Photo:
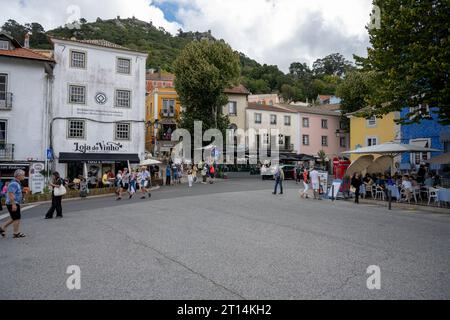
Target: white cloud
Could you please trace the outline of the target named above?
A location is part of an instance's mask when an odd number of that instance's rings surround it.
[[[0,24],[11,18],[21,23],[34,22],[38,22],[43,25],[46,30],[58,27],[72,21],[74,17],[79,18],[83,17],[89,21],[93,21],[98,17],[105,19],[115,18],[117,15],[126,18],[134,16],[139,19],[145,21],[152,21],[154,25],[165,28],[168,32],[175,33],[180,28],[179,24],[167,21],[164,17],[164,13],[158,8],[151,5],[152,1],[148,0],[43,0],[0,0],[1,13],[0,18]],[[79,8],[79,10],[73,10],[73,8]]]
[[[113,18],[119,15],[124,18],[133,16],[144,21],[153,21],[154,25],[163,27],[174,35],[181,26],[186,31],[202,31],[211,30],[214,36],[226,40],[233,48],[242,52],[261,63],[276,64],[286,72],[291,62],[298,61],[310,63],[333,52],[340,52],[350,59],[353,53],[364,55],[369,44],[365,25],[368,23],[372,0],[199,0],[81,0],[64,0],[60,1],[34,0],[0,0],[1,13],[0,24],[11,17],[21,23],[33,21],[40,22],[47,30],[66,23],[71,14],[66,11],[72,3],[80,8],[80,15],[90,21],[100,17],[104,19]],[[159,8],[151,4],[163,4],[166,2],[178,5],[177,22],[168,22]]]

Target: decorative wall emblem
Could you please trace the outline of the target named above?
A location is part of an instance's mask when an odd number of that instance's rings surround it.
[[[105,93],[101,92],[100,92],[96,94],[95,99],[97,103],[97,104],[104,105],[107,101],[107,97]]]

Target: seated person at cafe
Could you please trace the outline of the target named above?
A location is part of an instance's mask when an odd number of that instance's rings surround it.
[[[374,181],[371,176],[367,173],[364,178],[363,181],[367,186],[370,186],[374,184]]]
[[[406,196],[408,201],[411,199],[411,195],[413,190],[412,184],[408,176],[405,175],[403,178],[402,185],[402,187],[405,191]]]
[[[377,178],[376,183],[377,185],[383,188],[385,187],[385,182],[384,175],[383,177],[380,173]]]
[[[109,180],[108,176],[110,171],[109,170],[105,172],[102,176],[102,183],[103,187],[107,188],[112,186],[113,184],[113,182]]]
[[[425,187],[433,187],[434,185],[434,180],[432,174],[429,173],[427,176],[427,177],[424,182]]]

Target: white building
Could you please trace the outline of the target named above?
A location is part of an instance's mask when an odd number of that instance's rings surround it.
[[[103,40],[73,40],[51,38],[54,48],[54,57],[56,64],[54,72],[53,100],[50,128],[50,145],[54,154],[54,168],[64,177],[73,178],[84,173],[85,163],[94,180],[100,178],[103,172],[110,170],[117,171],[128,166],[128,161],[135,164],[145,157],[145,136],[146,62],[147,54],[136,52]]]
[[[280,153],[297,153],[300,141],[299,142],[298,133],[299,130],[298,125],[298,113],[294,111],[282,108],[276,106],[264,105],[253,103],[249,103],[247,110],[247,130],[254,129],[256,134],[256,139],[253,139],[253,144],[249,141],[249,147],[252,151],[264,146],[264,148],[269,149],[271,145],[275,146],[278,144],[280,149]],[[279,130],[278,137],[274,134],[275,130]],[[260,134],[260,130],[265,130],[268,132]]]
[[[48,110],[50,102],[48,98],[51,87],[52,70],[54,65],[54,60],[22,46],[14,39],[4,33],[0,33],[0,178],[4,181],[11,180],[16,169],[23,169],[26,173],[25,185],[30,187],[36,191],[43,190],[43,176],[38,176],[33,173],[44,169],[44,164],[46,160],[46,142],[44,138],[47,134]]]

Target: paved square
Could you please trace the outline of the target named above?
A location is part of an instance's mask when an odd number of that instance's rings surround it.
[[[151,200],[132,199],[116,203],[112,197],[63,203],[64,220],[43,220],[47,205],[42,205],[24,212],[23,231],[29,236],[22,240],[0,239],[0,299],[450,299],[450,215],[400,211],[387,212],[386,208],[366,205],[357,206],[350,202],[301,200],[298,195],[298,187],[292,182],[287,182],[285,195],[271,195],[272,182],[255,179],[239,179],[219,182],[214,185],[196,185],[190,190],[185,185],[169,188],[165,187],[154,193]],[[68,291],[66,270],[71,264],[81,267],[81,290]],[[368,290],[366,283],[368,278],[367,269],[371,264],[381,268],[381,290]]]

